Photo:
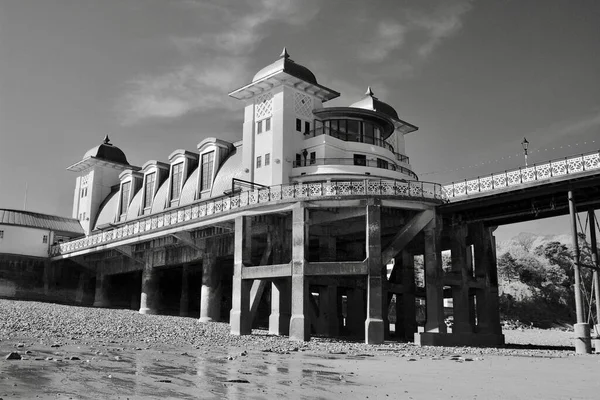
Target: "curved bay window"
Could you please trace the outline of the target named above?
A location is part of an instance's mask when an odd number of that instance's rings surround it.
[[[392,145],[384,141],[381,128],[377,124],[367,121],[352,119],[330,119],[322,121],[315,119],[315,129],[311,132],[313,137],[324,134],[334,137],[340,140],[372,144],[382,147],[394,152],[394,149]]]

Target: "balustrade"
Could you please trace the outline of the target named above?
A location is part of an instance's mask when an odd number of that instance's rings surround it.
[[[180,226],[202,218],[258,204],[265,204],[277,200],[311,199],[316,200],[333,196],[337,197],[363,195],[371,195],[394,196],[411,199],[432,200],[442,202],[447,200],[440,184],[420,181],[388,180],[361,180],[359,181],[322,181],[280,185],[240,192],[207,200],[176,208],[152,215],[144,216],[134,220],[124,223],[120,226],[112,229],[94,233],[84,238],[74,240],[51,246],[50,253],[52,257],[125,239],[129,237],[142,235],[146,232],[158,230],[168,226]]]

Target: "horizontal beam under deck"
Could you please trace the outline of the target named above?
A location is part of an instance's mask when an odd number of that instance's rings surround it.
[[[292,273],[291,263],[282,264],[261,266],[244,266],[242,269],[242,279],[254,280],[255,279],[269,279],[286,277],[290,277]]]
[[[305,276],[344,276],[367,275],[368,271],[365,261],[350,261],[346,262],[319,262],[307,263],[305,266]],[[273,279],[291,277],[292,273],[291,263],[283,264],[260,266],[245,266],[242,270],[242,279],[250,280],[261,279]]]

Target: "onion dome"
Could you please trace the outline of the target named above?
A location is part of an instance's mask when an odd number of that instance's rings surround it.
[[[86,158],[92,157],[106,161],[122,164],[129,165],[126,157],[122,150],[110,143],[109,135],[106,135],[103,143],[91,149],[85,153],[83,159],[88,159]]]
[[[279,72],[284,72],[306,82],[313,84],[318,84],[315,75],[307,68],[293,61],[290,57],[285,47],[277,60],[271,64],[263,68],[253,77],[252,82],[256,82]]]
[[[373,92],[369,86],[364,98],[357,102],[351,105],[350,107],[361,108],[379,112],[383,113],[395,120],[399,120],[399,117],[395,109],[390,105],[382,101],[375,97]]]

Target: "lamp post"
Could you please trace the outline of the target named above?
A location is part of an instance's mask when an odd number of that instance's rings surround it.
[[[525,165],[527,168],[528,164],[528,147],[529,143],[525,137],[521,143],[524,151],[525,161]]]

